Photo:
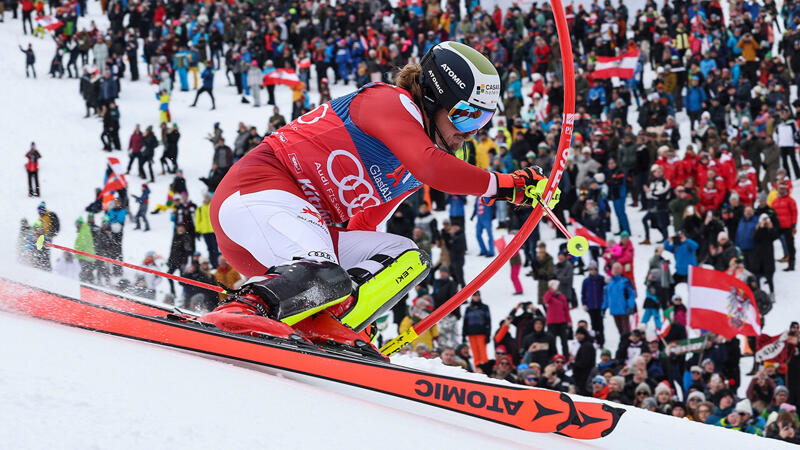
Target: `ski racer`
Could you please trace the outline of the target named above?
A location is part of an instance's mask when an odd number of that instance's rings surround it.
[[[321,344],[329,341],[362,346],[368,340],[362,330],[393,306],[430,272],[430,258],[407,238],[378,231],[404,199],[424,184],[445,192],[504,200],[521,205],[535,205],[537,200],[525,191],[543,196],[547,179],[529,167],[509,173],[488,172],[460,160],[452,154],[489,122],[497,106],[501,81],[491,62],[470,46],[447,40],[429,50],[418,64],[409,64],[401,69],[393,85],[372,82],[352,93],[323,104],[271,134],[232,167],[220,183],[211,202],[211,220],[222,254],[237,271],[251,278],[231,299],[201,319],[230,332],[271,334],[287,337],[294,333]],[[556,206],[557,194],[549,206]]]

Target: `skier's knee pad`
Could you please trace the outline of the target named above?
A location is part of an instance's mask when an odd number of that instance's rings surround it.
[[[316,261],[302,260],[290,264],[273,267],[264,277],[252,277],[242,288],[248,289],[266,302],[269,309],[268,316],[288,325],[292,325],[317,312],[341,302],[348,298],[352,290],[352,282],[347,272],[340,265],[327,261]]]
[[[430,270],[430,258],[426,253],[418,249],[414,248],[405,251],[395,258],[384,255],[376,255],[370,258],[381,263],[384,267],[375,274],[360,268],[353,268],[348,271],[356,286],[353,290],[354,300],[345,311],[336,314],[340,321],[357,332],[361,331],[371,323],[390,309],[417,284],[426,278]]]

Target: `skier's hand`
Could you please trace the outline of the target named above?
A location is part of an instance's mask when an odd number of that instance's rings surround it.
[[[510,174],[495,172],[497,183],[497,192],[496,197],[510,202],[517,205],[525,205],[536,206],[538,199],[542,197],[547,183],[547,178],[540,174],[532,168],[524,168],[516,171]],[[555,194],[550,202],[551,209],[557,205],[561,190],[557,189]]]

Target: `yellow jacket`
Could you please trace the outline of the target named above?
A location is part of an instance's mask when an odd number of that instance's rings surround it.
[[[497,154],[497,149],[493,141],[487,137],[487,138],[477,142],[476,145],[476,166],[482,169],[488,169],[490,162],[489,155],[489,151],[494,149]]]
[[[421,343],[427,345],[428,349],[434,349],[433,342],[434,338],[438,337],[438,325],[434,325],[411,343],[412,349],[415,349],[417,345]],[[413,323],[411,317],[407,316],[401,321],[398,332],[402,334],[411,327]]]
[[[195,231],[199,234],[206,234],[213,233],[212,225],[210,219],[210,205],[205,203],[204,203],[196,209],[194,223],[195,221]]]

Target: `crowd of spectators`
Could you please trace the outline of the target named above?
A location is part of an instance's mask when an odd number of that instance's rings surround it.
[[[637,12],[608,0],[567,9],[576,63],[576,112],[570,157],[560,186],[563,198],[555,212],[562,219],[571,218],[606,242],[606,246],[592,245],[589,259],[574,259],[563,249],[551,256],[535,231],[511,262],[514,293],[526,296],[518,276],[523,266],[539,285],[534,299],[520,303],[496,328],[479,294],[421,338],[413,351],[510,381],[607,398],[661,412],[796,442],[799,385],[796,327],[791,331],[794,356],[784,365],[755,364],[747,397],[738,398],[740,341],[707,334],[703,351],[677,355],[663,353],[670,343],[687,338],[684,307],[674,288],[687,280],[688,266],[704,264],[737,277],[751,285],[763,317],[776,300],[773,277],[779,262],[785,272],[795,270],[796,201],[792,198],[792,179],[799,179],[797,97],[792,91],[800,82],[800,4],[785,2],[779,11],[773,1],[668,1],[660,7],[650,0]],[[81,89],[88,116],[92,110],[103,118],[104,147],[120,149],[117,99],[124,75],[137,82],[141,61],[156,94],[163,142],[162,174],[175,173],[168,203],[155,209],[172,213],[174,228],[166,269],[199,279],[211,279],[209,265],[217,264],[216,279],[232,288],[236,283],[220,259],[212,257],[213,233],[201,226],[203,210],[189,200],[178,164],[177,136],[171,138],[169,98],[195,87],[195,106],[201,93],[209,93],[214,108],[214,72],[224,71],[227,87],[246,104],[261,105],[261,89],[267,89],[267,105],[274,106],[275,86],[262,86],[259,79],[277,68],[292,68],[303,82],[292,89],[292,111],[286,118],[275,108],[265,130],[266,134],[330,98],[330,84],[361,86],[372,81],[389,81],[395,68],[414,61],[439,42],[450,39],[465,42],[489,57],[502,77],[502,106],[492,121],[457,156],[483,168],[504,172],[535,165],[550,173],[560,131],[564,93],[558,41],[549,2],[483,11],[477,1],[400,1],[395,8],[385,1],[303,2],[251,2],[100,1],[111,26],[105,31],[85,21],[86,2],[49,2],[50,12],[64,24],[52,32],[56,43],[50,75],[63,77],[65,56],[68,75],[79,77],[77,63],[82,63]],[[424,251],[436,247],[439,256],[430,278],[418,287],[414,301],[399,303],[393,314],[399,329],[410,326],[465,285],[467,199],[425,188],[402,203],[387,225],[389,231],[412,238]],[[531,213],[499,201],[490,207],[477,202],[472,216],[482,255],[494,256],[494,225],[513,234]],[[261,138],[255,128],[241,125],[231,149],[217,124],[208,138],[215,150],[211,169],[203,178],[210,195],[232,163]],[[627,81],[594,76],[597,58],[639,53],[635,75]],[[143,179],[147,163],[153,182],[152,162],[158,141],[151,130],[131,136],[129,169],[136,159]],[[634,277],[634,251],[653,251],[645,280]],[[604,348],[609,332],[602,326],[606,311],[613,317],[620,344],[614,353]],[[644,236],[633,236],[628,217],[631,208],[642,208]],[[21,1],[22,19],[45,12],[43,2]],[[187,301],[212,307],[215,300],[184,287]],[[589,314],[589,322],[573,324],[569,311],[581,305]],[[136,223],[147,215],[147,189],[142,189]],[[663,315],[672,325],[668,335],[653,339]],[[196,239],[205,240],[208,264],[195,251]],[[644,314],[638,327],[628,319],[641,305]],[[35,62],[34,54],[22,48],[27,68]],[[493,339],[496,358],[489,360],[485,346]],[[17,14],[17,1],[6,1],[6,12]],[[778,260],[772,246],[778,240],[784,253]],[[127,208],[127,193],[112,206]],[[103,251],[121,258],[114,244]],[[159,255],[149,254],[145,264],[156,264]],[[76,226],[95,229],[92,219]],[[662,252],[673,254],[674,268]],[[573,275],[585,276],[577,286]]]

